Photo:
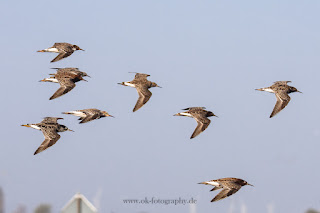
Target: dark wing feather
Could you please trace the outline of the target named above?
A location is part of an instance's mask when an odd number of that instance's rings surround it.
[[[277,114],[278,113],[287,106],[291,98],[290,97],[287,93],[286,91],[277,91],[279,92],[275,93],[277,100],[277,101],[273,110],[270,116],[270,118]]]
[[[150,75],[142,73],[136,73],[134,80],[137,80],[140,79],[138,80],[147,79],[148,75],[149,77]]]
[[[195,118],[198,124],[191,137],[189,138],[191,139],[197,136],[207,128],[211,122],[208,118],[202,115],[197,114],[194,118]]]
[[[87,114],[87,116],[83,118],[81,118],[81,122],[79,123],[84,123],[97,119],[99,119],[101,117],[97,114]]]
[[[241,187],[237,187],[239,188],[234,188],[228,189],[230,188],[225,188],[212,199],[211,202],[213,202],[223,199],[232,195],[238,191]]]
[[[70,78],[61,78],[61,79],[59,78],[58,80],[60,84],[60,88],[50,97],[50,100],[54,99],[63,95],[67,93],[73,89],[76,85]]]
[[[43,123],[47,124],[50,123],[57,123],[57,120],[62,119],[64,118],[52,117],[46,117],[40,122]]]
[[[210,191],[214,191],[222,188],[223,187],[219,187],[215,186],[215,187],[210,190]]]
[[[51,62],[51,63],[54,62],[58,61],[69,56],[74,52],[72,51],[68,52],[70,51],[66,52],[64,52],[57,54],[59,55],[55,57]]]
[[[148,102],[148,101],[152,95],[152,94],[148,89],[147,87],[140,86],[136,87],[136,88],[139,95],[139,97],[135,106],[133,110],[133,112],[134,112],[141,108],[144,104]]]
[[[201,109],[207,109],[204,107],[188,107],[190,108],[181,109],[184,110],[188,110]]]
[[[41,128],[42,131],[44,135],[45,139],[41,145],[38,148],[35,152],[34,155],[35,155],[43,151],[52,146],[59,140],[61,136],[56,132],[55,128]]]

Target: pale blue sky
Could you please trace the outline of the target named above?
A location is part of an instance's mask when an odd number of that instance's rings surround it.
[[[52,204],[56,213],[77,192],[81,192],[91,201],[101,193],[100,212],[122,212],[179,213],[188,212],[188,206],[140,205],[126,205],[121,201],[128,198],[139,199],[150,197],[169,199],[195,197],[198,201],[197,212],[227,212],[232,202],[246,205],[249,212],[266,212],[266,206],[272,203],[276,213],[284,212],[299,213],[310,207],[320,209],[319,165],[320,133],[318,110],[320,106],[318,88],[320,73],[320,4],[319,0],[255,1],[177,0],[165,1],[136,0],[102,1],[0,1],[1,33],[0,38],[2,80],[0,86],[2,97],[0,108],[2,112],[0,154],[0,183],[5,193],[6,211],[11,213],[20,202],[28,206],[29,213],[38,204],[43,202]],[[76,88],[68,94],[52,101],[47,100],[59,88],[57,84],[37,82],[52,73],[51,67],[78,67],[93,77],[86,82],[79,82]],[[44,139],[41,132],[19,126],[28,123],[39,122],[44,116],[64,116],[64,120],[60,122],[76,132],[61,133],[61,138],[56,145],[37,156],[32,155]],[[216,193],[208,191],[212,188],[196,183],[223,177],[238,177],[246,180],[256,187],[245,187],[232,197],[215,203],[209,203]],[[291,94],[292,99],[288,106],[274,118],[268,119],[276,100],[274,95],[253,89],[269,86],[276,80],[292,80],[291,84],[304,93]],[[131,113],[138,96],[135,89],[121,86],[116,83],[132,80],[135,75],[127,72],[139,72],[151,74],[150,79],[164,88],[151,88],[153,95],[147,104],[136,112]],[[193,140],[188,139],[197,125],[193,119],[171,116],[189,106],[204,106],[216,114],[207,130]],[[60,115],[64,111],[92,107],[105,110],[117,118],[105,118],[79,126],[76,117]],[[48,63],[57,55],[52,53],[37,53],[36,51],[50,46],[55,42],[68,42],[80,46],[86,52],[75,52],[71,57],[55,63]]]

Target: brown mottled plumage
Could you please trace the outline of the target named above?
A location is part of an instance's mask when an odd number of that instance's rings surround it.
[[[81,120],[80,124],[83,123],[85,123],[93,120],[102,118],[103,117],[113,117],[113,116],[109,114],[105,111],[102,111],[98,109],[93,108],[91,109],[76,110],[68,112],[63,112],[63,114],[70,114],[81,117],[78,119]]]
[[[202,182],[198,184],[212,185],[215,186],[214,188],[209,191],[214,191],[220,189],[222,189],[222,191],[217,194],[211,201],[212,202],[214,202],[223,199],[232,195],[238,191],[242,186],[248,185],[252,186],[254,186],[241,179],[237,178],[221,178],[221,179],[206,181],[208,182]]]
[[[218,117],[213,113],[213,112],[205,110],[205,107],[190,107],[182,110],[188,110],[188,111],[180,113],[175,114],[174,116],[186,116],[194,118],[197,122],[198,124],[191,137],[189,138],[191,139],[197,136],[201,133],[208,127],[211,122],[207,117],[214,116]]]
[[[58,53],[60,54],[51,61],[51,62],[55,62],[67,57],[71,55],[74,51],[79,50],[85,51],[78,46],[67,43],[55,43],[52,47],[42,50],[37,51],[40,52],[53,52]]]
[[[133,81],[118,83],[118,84],[126,86],[135,87],[139,95],[139,97],[133,111],[134,112],[141,108],[144,104],[146,104],[152,95],[152,94],[149,90],[149,88],[154,87],[161,87],[159,86],[155,83],[147,80],[147,77],[151,75],[140,73],[136,73],[135,77]]]
[[[273,83],[273,85],[269,87],[257,89],[255,90],[261,91],[265,91],[273,93],[276,95],[277,101],[273,110],[270,116],[270,118],[274,116],[287,106],[290,101],[291,98],[290,97],[288,94],[293,92],[297,92],[302,93],[299,91],[294,87],[288,85],[286,84],[292,81],[278,81]]]
[[[53,75],[49,78],[46,78],[40,81],[45,82],[53,82],[58,83],[60,84],[60,88],[50,97],[50,101],[61,96],[71,91],[76,85],[75,83],[82,80],[85,81],[87,80],[83,79],[84,76],[91,77],[84,72],[78,70],[78,68],[56,68],[54,69],[58,69],[56,74],[50,74]]]
[[[43,142],[35,152],[34,155],[35,155],[43,151],[52,146],[59,140],[61,136],[57,133],[59,132],[70,131],[74,131],[69,129],[65,126],[57,123],[58,118],[59,119],[64,119],[62,118],[50,117],[46,117],[40,123],[34,124],[29,124],[23,125],[21,126],[30,127],[39,130],[41,130],[44,135],[45,139]]]

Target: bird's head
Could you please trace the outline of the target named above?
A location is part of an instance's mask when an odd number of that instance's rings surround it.
[[[213,112],[209,111],[207,113],[207,117],[209,117],[213,116],[217,117],[219,116],[216,116]]]
[[[58,132],[62,132],[69,131],[75,132],[64,125],[59,125],[59,126]]]
[[[101,111],[103,116],[106,117],[115,117],[109,114],[109,113],[105,111]]]
[[[73,49],[76,50],[80,50],[85,51],[79,47],[80,46],[74,45],[73,44]]]
[[[92,78],[85,72],[81,72],[81,74],[83,77],[87,77]]]
[[[243,180],[243,183],[241,184],[242,186],[247,185],[252,186],[254,185],[250,184],[247,182]]]
[[[151,85],[151,87],[156,87],[163,88],[161,87],[154,82],[152,82]]]
[[[294,87],[290,86],[290,92],[289,93],[296,92],[303,93],[301,92]]]

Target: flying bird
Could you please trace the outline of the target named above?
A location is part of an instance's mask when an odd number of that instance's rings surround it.
[[[126,86],[135,87],[139,95],[139,97],[133,111],[134,112],[141,108],[144,104],[146,104],[152,95],[152,94],[149,90],[149,88],[153,87],[157,87],[162,88],[155,83],[147,80],[147,77],[151,75],[140,73],[136,73],[134,80],[126,82],[118,83],[118,84]]]
[[[65,126],[57,123],[58,120],[64,118],[50,117],[45,117],[40,123],[34,124],[29,124],[23,125],[21,126],[30,127],[39,130],[41,130],[44,135],[45,139],[43,142],[35,152],[34,155],[35,155],[43,151],[52,146],[59,140],[61,136],[57,133],[59,132],[72,131],[74,130],[67,129],[69,128]]]
[[[187,110],[187,111],[175,114],[174,116],[185,116],[194,118],[197,122],[198,124],[191,137],[189,138],[191,139],[197,136],[201,133],[208,127],[211,122],[207,117],[213,116],[217,117],[213,112],[205,110],[205,107],[188,107],[190,108],[182,109],[183,110]]]
[[[60,54],[51,61],[51,62],[55,62],[67,57],[74,53],[73,52],[77,50],[80,50],[85,51],[78,46],[67,43],[55,43],[53,46],[46,49],[37,51],[38,52],[51,52],[58,53]]]
[[[266,91],[272,93],[273,93],[276,95],[277,101],[273,110],[270,116],[271,119],[274,116],[287,106],[290,101],[291,97],[287,94],[294,92],[296,92],[303,93],[299,91],[294,87],[288,85],[286,84],[292,81],[276,81],[272,86],[258,89],[255,90],[262,91]]]
[[[85,123],[93,120],[102,118],[103,117],[113,117],[113,116],[109,114],[105,111],[100,111],[102,110],[91,108],[93,109],[89,109],[77,110],[67,112],[63,112],[63,114],[69,114],[81,117],[78,119],[81,120],[80,124],[83,123]]]
[[[202,182],[198,184],[212,185],[215,187],[209,191],[213,191],[221,189],[223,189],[210,201],[213,202],[223,199],[232,195],[238,191],[242,186],[248,185],[252,186],[254,186],[241,179],[237,178],[221,178],[221,179],[206,181],[208,182]]]
[[[60,84],[60,88],[51,96],[49,100],[51,100],[59,97],[71,91],[76,85],[75,83],[82,80],[85,81],[88,81],[82,78],[86,76],[89,77],[86,73],[81,71],[80,72],[78,68],[55,68],[53,69],[58,69],[56,73],[54,74],[49,74],[53,76],[46,78],[42,79],[44,80],[40,80],[40,82],[49,82],[58,83]]]

